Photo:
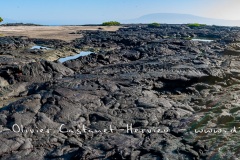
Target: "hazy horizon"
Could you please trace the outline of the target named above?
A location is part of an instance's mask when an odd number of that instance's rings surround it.
[[[79,0],[73,0],[69,1],[65,0],[53,0],[49,1],[45,0],[38,0],[34,1],[28,0],[8,0],[0,3],[1,5],[0,17],[2,17],[5,21],[9,19],[17,22],[30,23],[47,24],[51,25],[56,24],[62,25],[67,24],[98,24],[104,21],[108,21],[112,20],[123,21],[131,19],[135,19],[145,15],[156,13],[168,13],[189,14],[202,17],[218,19],[231,20],[240,20],[237,15],[240,15],[240,11],[238,8],[240,1],[236,0],[194,0],[196,1],[188,0],[172,0],[168,1],[162,0],[153,0],[150,2],[146,0],[133,0],[129,1],[125,0],[118,1],[108,0],[91,0],[87,1]]]

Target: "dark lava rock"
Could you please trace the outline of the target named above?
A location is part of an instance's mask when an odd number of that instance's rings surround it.
[[[26,58],[24,63],[17,62],[15,56],[7,55],[26,42],[27,45],[31,42],[62,47],[68,46],[71,44],[52,40],[29,40],[13,37],[0,38],[1,51],[0,64],[0,96],[3,101],[3,106],[0,110],[0,139],[4,143],[0,143],[0,159],[6,159],[190,159],[199,159],[222,158],[229,159],[240,156],[229,134],[225,134],[223,139],[220,133],[214,138],[202,130],[201,134],[195,132],[205,127],[217,129],[219,124],[227,131],[232,124],[237,125],[239,118],[238,96],[240,92],[239,79],[239,69],[240,60],[238,54],[230,55],[222,53],[237,40],[239,33],[239,28],[208,26],[198,28],[190,28],[185,25],[162,25],[157,28],[150,28],[145,25],[129,25],[115,32],[97,31],[80,31],[75,34],[83,34],[83,38],[74,40],[71,45],[75,48],[95,48],[102,51],[62,63],[50,62],[45,60],[34,62]],[[217,39],[210,43],[185,40],[188,36],[193,37],[203,36]],[[224,147],[222,152],[218,152],[219,147]],[[233,138],[239,138],[235,134]]]

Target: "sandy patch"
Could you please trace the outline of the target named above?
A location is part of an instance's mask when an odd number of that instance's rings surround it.
[[[117,26],[0,26],[0,35],[3,36],[26,36],[32,38],[52,39],[58,39],[66,41],[68,41],[68,42],[81,37],[81,35],[77,34],[69,34],[80,30],[100,30],[99,28],[103,28],[101,30],[108,31],[115,31],[119,29],[121,27]]]

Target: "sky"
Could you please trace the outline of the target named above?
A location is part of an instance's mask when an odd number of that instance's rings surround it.
[[[18,22],[27,22],[47,24],[63,24],[86,23],[100,23],[104,21],[115,20],[126,20],[140,17],[147,14],[158,13],[180,13],[189,14],[211,18],[225,19],[234,20],[240,20],[240,0],[0,0],[0,16],[4,19],[10,19],[15,20]]]

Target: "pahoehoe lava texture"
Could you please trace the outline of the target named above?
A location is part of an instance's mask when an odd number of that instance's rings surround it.
[[[114,32],[100,31],[78,31],[83,37],[69,43],[55,40],[42,40],[23,37],[0,37],[0,95],[2,102],[0,112],[0,159],[56,159],[60,160],[73,159],[141,159],[187,160],[198,159],[236,159],[240,157],[238,140],[240,137],[238,131],[240,116],[239,118],[240,68],[240,29],[236,27],[207,26],[196,28],[190,28],[186,25],[162,25],[157,28],[150,28],[145,25],[129,25]],[[31,52],[24,48],[33,43],[39,43],[51,46],[56,49],[60,48],[85,49],[95,49],[95,53],[73,60],[62,63],[48,61],[41,57],[45,52]],[[203,37],[215,40],[209,43],[205,42],[191,41],[188,37]],[[202,129],[218,129],[219,133],[195,133]],[[30,58],[35,55],[40,57],[34,61]],[[236,133],[232,130],[236,128]]]

